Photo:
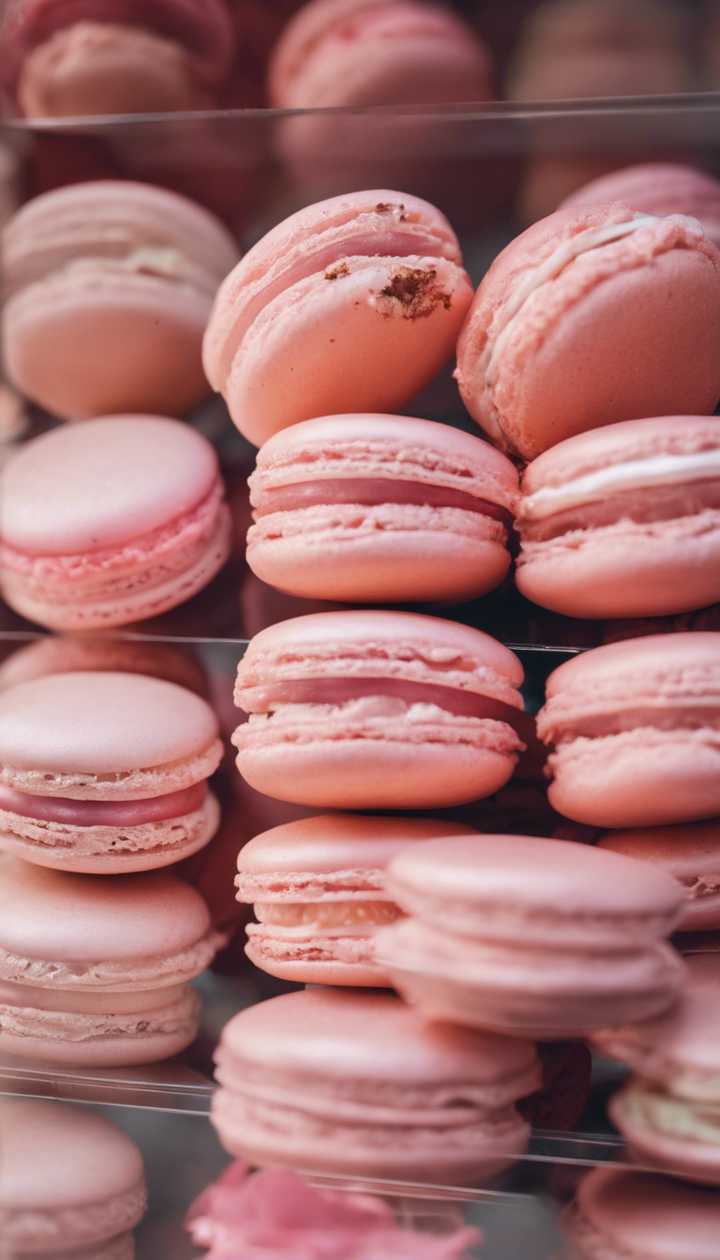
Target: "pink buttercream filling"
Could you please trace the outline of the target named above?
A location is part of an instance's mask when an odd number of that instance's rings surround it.
[[[388,503],[454,508],[492,517],[510,529],[512,522],[511,514],[501,506],[467,492],[442,486],[434,486],[417,482],[366,478],[346,478],[300,483],[263,491],[261,503],[254,510],[255,520],[271,514],[311,507],[344,504],[377,505]]]
[[[80,826],[108,826],[131,827],[180,817],[194,812],[201,808],[207,794],[207,782],[203,781],[185,789],[154,798],[126,801],[75,800],[61,797],[42,797],[21,792],[0,784],[0,810],[38,820]]]
[[[400,678],[359,678],[355,679],[315,678],[307,680],[291,680],[255,687],[243,693],[243,699],[246,710],[256,714],[270,712],[281,706],[299,704],[322,704],[339,705],[375,694],[404,700],[407,704],[417,703],[436,706],[452,714],[484,720],[489,719],[517,724],[520,713],[516,708],[490,697],[438,685],[410,682]]]

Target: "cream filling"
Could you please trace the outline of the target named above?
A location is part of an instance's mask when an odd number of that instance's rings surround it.
[[[620,1106],[622,1118],[673,1138],[690,1141],[699,1141],[720,1147],[720,1109],[714,1109],[708,1104],[696,1104],[675,1098],[645,1082],[636,1081],[622,1096]]]
[[[720,476],[720,449],[685,454],[663,454],[603,468],[558,486],[543,487],[523,500],[522,517],[526,520],[540,520],[577,505],[606,499],[610,495],[628,490],[651,488],[655,486],[707,480]]]

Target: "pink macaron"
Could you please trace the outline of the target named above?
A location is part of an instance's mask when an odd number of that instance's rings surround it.
[[[374,189],[331,198],[293,214],[261,239],[227,277],[217,296],[204,340],[203,357],[208,380],[225,398],[233,420],[243,434],[258,445],[279,430],[300,421],[327,414],[393,411],[406,405],[448,361],[473,295],[455,234],[443,214],[429,203],[403,193]]]
[[[238,250],[224,226],[209,212],[177,194],[145,184],[109,180],[75,185],[41,195],[20,209],[3,233],[5,300],[2,322],[5,367],[10,381],[29,398],[63,419],[83,419],[99,414],[132,411],[181,415],[202,401],[209,391],[200,360],[202,337],[218,285],[237,260]]]
[[[191,647],[167,642],[94,636],[58,636],[46,635],[14,648],[0,664],[0,692],[24,682],[59,673],[117,672],[145,675],[177,684],[206,699],[209,691],[209,681],[203,666]]]
[[[249,483],[255,523],[248,533],[248,563],[257,576],[283,590],[302,597],[354,602],[408,602],[424,600],[459,600],[484,594],[501,583],[509,567],[508,537],[516,501],[517,473],[510,461],[486,443],[464,432],[426,420],[384,415],[346,415],[309,420],[274,435],[261,449]]]
[[[213,1101],[212,1120],[226,1149],[254,1164],[291,1166],[304,1171],[451,1185],[487,1176],[511,1164],[524,1151],[529,1131],[513,1104],[539,1086],[541,1073],[531,1042],[475,1033],[448,1025],[430,1024],[393,996],[330,989],[304,991],[276,998],[239,1012],[224,1028],[216,1060],[220,1088]]]
[[[720,821],[716,819],[709,822],[611,832],[601,838],[598,845],[601,849],[620,853],[663,869],[676,878],[684,888],[686,898],[682,916],[676,927],[679,932],[720,931]]]
[[[457,378],[468,411],[498,444],[529,459],[573,434],[635,417],[712,412],[720,396],[720,362],[716,353],[720,313],[720,254],[696,220],[677,215],[660,218],[617,206],[561,210],[533,225],[508,245],[491,266],[477,292],[459,341]]]
[[[524,472],[518,515],[521,548],[515,577],[520,591],[535,603],[566,615],[588,618],[653,616],[680,613],[720,601],[720,423],[715,416],[670,416],[628,421],[565,439],[535,459]]]
[[[199,1023],[200,997],[187,983],[208,967],[221,941],[212,929],[207,907],[196,891],[166,872],[107,879],[60,873],[2,856],[0,864],[0,1051],[25,1060],[88,1068],[133,1066],[158,1061],[179,1053],[195,1039]]]
[[[4,80],[24,115],[54,117],[77,115],[121,114],[210,107],[228,73],[234,48],[233,27],[225,0],[204,0],[200,6],[191,0],[55,0],[9,0],[4,9],[0,48]]]
[[[569,1254],[575,1260],[670,1260],[716,1260],[720,1227],[720,1200],[717,1193],[703,1188],[690,1186],[660,1175],[598,1166],[581,1181],[576,1199],[565,1216],[563,1232],[572,1249]]]
[[[174,684],[141,675],[97,672],[56,674],[23,683],[0,693],[0,848],[36,864],[71,871],[116,875],[170,865],[206,846],[218,827],[220,809],[206,781],[217,768],[223,753],[215,715],[206,701]]]
[[[711,175],[696,168],[678,163],[644,163],[619,169],[590,181],[563,201],[561,208],[579,208],[620,203],[642,213],[663,216],[674,214],[689,215],[700,221],[707,236],[716,244],[720,244],[720,182]]]
[[[549,799],[554,808],[572,820],[601,828],[635,828],[709,819],[720,814],[720,633],[700,631],[647,637],[606,645],[567,661],[549,676],[546,703],[537,718],[539,736],[553,748],[547,762],[550,778]]]
[[[655,1019],[606,1029],[594,1036],[596,1048],[628,1065],[636,1074],[610,1102],[610,1116],[626,1139],[633,1154],[648,1165],[700,1183],[720,1185],[720,987],[691,981],[677,1004],[667,1013]]]
[[[40,1260],[70,1260],[131,1260],[134,1255],[132,1231],[146,1213],[147,1195],[142,1157],[135,1143],[117,1125],[86,1106],[73,1107],[37,1098],[0,1098],[0,1148],[2,1152],[2,1176],[0,1180],[0,1235],[7,1260],[30,1256]]]
[[[581,1035],[616,1020],[649,1018],[673,1003],[686,977],[679,956],[664,942],[679,918],[684,895],[675,880],[664,872],[575,842],[531,837],[479,835],[431,841],[405,850],[392,859],[386,873],[386,889],[409,917],[379,932],[375,955],[403,996],[417,1005],[426,1018],[452,1021],[472,1027],[543,1040],[559,1040]]]
[[[384,886],[384,872],[390,860],[406,846],[447,835],[472,834],[468,827],[440,820],[335,814],[310,818],[282,825],[255,837],[239,851],[237,866],[238,900],[253,904],[257,922],[248,925],[246,954],[257,967],[285,980],[309,984],[382,986],[390,983],[374,958],[374,940],[378,929],[398,919],[401,913]]]
[[[39,624],[58,630],[87,630],[124,625],[156,615],[188,600],[210,582],[229,557],[231,526],[215,450],[199,432],[178,421],[148,415],[99,418],[83,425],[59,427],[22,446],[0,473],[0,592],[13,609]]]
[[[262,631],[251,641],[238,668],[235,701],[250,717],[234,734],[238,769],[251,787],[279,799],[323,809],[407,809],[438,808],[490,795],[509,780],[523,745],[513,724],[521,713],[523,670],[515,654],[481,631],[439,619],[404,613],[352,611],[317,614],[290,620]]]

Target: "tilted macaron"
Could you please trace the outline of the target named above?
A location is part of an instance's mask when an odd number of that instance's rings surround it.
[[[628,1065],[636,1074],[610,1102],[610,1115],[636,1156],[649,1165],[698,1182],[720,1185],[720,988],[691,980],[674,1009],[656,1019],[605,1029],[594,1036],[596,1048]]]
[[[238,251],[226,228],[206,210],[181,196],[151,185],[120,181],[101,181],[78,184],[43,194],[20,209],[2,233],[5,295],[2,325],[5,366],[9,380],[26,396],[64,419],[84,419],[98,414],[137,411],[182,415],[210,392],[201,364],[201,339],[218,285],[238,258]]]
[[[248,925],[247,957],[262,970],[286,980],[310,984],[381,986],[389,982],[373,956],[376,930],[396,920],[401,913],[383,886],[386,864],[404,847],[446,835],[473,834],[470,829],[456,823],[428,819],[347,815],[324,815],[285,824],[254,837],[238,852],[237,900],[253,904],[257,922]]]
[[[140,415],[104,417],[80,425],[59,427],[22,446],[0,473],[0,592],[10,606],[29,619],[56,630],[86,630],[123,625],[154,616],[188,600],[207,585],[227,560],[231,544],[231,523],[215,451],[205,437],[181,421]]]
[[[116,1067],[155,1062],[179,1053],[195,1039],[201,1001],[188,983],[209,965],[221,941],[212,929],[206,904],[195,890],[165,871],[108,879],[49,871],[4,856],[0,862],[0,1051],[26,1060],[85,1067]]]
[[[720,1200],[715,1192],[656,1174],[604,1167],[594,1168],[581,1182],[576,1199],[564,1219],[564,1234],[573,1247],[572,1260],[679,1260],[716,1260],[720,1222]]]
[[[553,747],[547,763],[552,780],[548,798],[555,809],[575,821],[602,828],[636,828],[712,818],[720,814],[720,633],[699,631],[646,637],[603,646],[564,663],[548,678],[546,703],[537,716],[539,738]]]
[[[468,411],[499,445],[529,459],[573,434],[635,417],[711,413],[720,397],[720,363],[716,352],[720,318],[720,254],[696,220],[679,215],[659,218],[618,206],[560,210],[532,226],[508,245],[489,269],[478,290],[459,341],[457,378]]]
[[[666,871],[679,881],[685,891],[685,905],[676,929],[681,932],[720,931],[720,821],[716,819],[710,822],[611,832],[600,838],[599,847],[654,865]]]
[[[347,415],[308,420],[274,435],[259,451],[255,470],[249,481],[254,521],[248,535],[248,564],[261,579],[296,596],[351,602],[463,599],[486,593],[503,581],[511,561],[507,547],[517,492],[517,472],[509,460],[480,439],[445,425],[401,416]]]
[[[36,864],[72,871],[117,875],[169,865],[205,846],[216,831],[219,819],[218,803],[206,783],[223,756],[215,714],[204,700],[177,685],[141,675],[97,672],[56,674],[20,684],[0,694],[0,848]]]
[[[147,1198],[142,1156],[134,1142],[114,1123],[89,1108],[36,1099],[7,1097],[0,1099],[0,1149],[2,1153],[2,1176],[0,1180],[0,1234],[8,1260],[32,1255],[42,1260],[76,1257],[80,1260],[132,1260],[134,1250],[131,1232],[145,1214]]]
[[[720,422],[714,417],[685,415],[632,420],[568,438],[535,459],[524,472],[517,518],[522,547],[517,561],[516,582],[521,592],[536,603],[566,615],[589,618],[654,616],[688,611],[720,601]]]
[[[512,1104],[540,1086],[540,1071],[534,1048],[529,1042],[483,1035],[448,1025],[428,1024],[394,996],[328,989],[303,991],[273,999],[242,1011],[225,1026],[216,1058],[220,1088],[213,1100],[212,1120],[226,1149],[254,1164],[291,1166],[306,1171],[449,1184],[488,1175],[511,1164],[524,1151],[529,1131]]]
[[[672,214],[690,215],[701,223],[706,234],[714,243],[720,244],[720,182],[710,174],[696,168],[678,163],[644,163],[622,168],[594,179],[577,190],[563,201],[561,208],[606,205],[619,202],[636,211],[662,216]]]
[[[647,1018],[666,1009],[675,999],[686,977],[679,956],[664,942],[679,918],[683,895],[675,880],[662,871],[575,842],[531,837],[478,835],[472,838],[449,838],[406,849],[391,860],[385,876],[387,891],[409,917],[377,934],[376,957],[404,998],[418,1005],[424,1016],[541,1040],[559,1040],[580,1035],[616,1020]]]
[[[208,380],[223,395],[237,428],[257,446],[282,428],[313,417],[336,413],[392,411],[403,406],[447,363],[473,295],[456,236],[444,215],[431,204],[399,191],[371,190],[334,197],[298,211],[273,229],[249,251],[220,288],[205,335],[203,357]]]
[[[522,743],[512,724],[521,716],[523,671],[515,654],[483,632],[436,618],[393,612],[350,611],[322,613],[294,619],[261,631],[250,643],[239,665],[234,700],[250,717],[233,735],[239,771],[253,788],[279,799],[321,808],[377,809],[438,808],[493,794],[511,777]]]

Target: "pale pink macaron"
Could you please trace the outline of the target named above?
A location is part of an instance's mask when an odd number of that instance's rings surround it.
[[[614,1021],[648,1018],[672,1005],[686,977],[680,958],[664,940],[679,920],[683,892],[671,875],[627,858],[569,841],[505,835],[477,835],[471,838],[447,838],[406,849],[389,862],[385,888],[408,917],[379,932],[375,955],[403,996],[417,1005],[424,1016],[503,1033],[553,1041],[579,1036]]]
[[[32,400],[63,419],[84,419],[98,414],[132,411],[181,415],[204,399],[209,390],[201,364],[201,339],[218,285],[237,261],[238,250],[224,226],[206,210],[183,197],[154,186],[119,180],[82,183],[46,193],[23,206],[4,229],[3,242],[5,297],[2,325],[5,367],[9,381]]]
[[[547,764],[550,777],[549,799],[554,808],[572,820],[601,828],[635,828],[709,819],[720,815],[720,633],[699,631],[646,637],[606,645],[567,661],[551,674],[547,683],[547,699],[536,720],[540,738],[552,748]]]
[[[86,1068],[118,1067],[145,1064],[168,1058],[188,1047],[198,1033],[200,998],[188,983],[208,966],[222,940],[212,929],[208,908],[195,890],[164,871],[109,880],[48,870],[2,856],[0,872],[0,1051],[30,1062],[37,1061]]]
[[[231,545],[231,523],[215,451],[205,437],[181,421],[138,415],[100,418],[82,425],[59,427],[22,446],[0,473],[0,592],[11,607],[31,620],[55,630],[87,630],[124,625],[156,615],[188,600],[207,585],[227,560]]]
[[[141,675],[97,672],[56,674],[23,683],[0,693],[0,848],[39,865],[70,871],[115,875],[167,866],[192,854],[208,843],[219,825],[219,806],[206,781],[219,765],[223,752],[214,712],[204,700],[177,685]]]
[[[522,711],[523,667],[512,652],[483,632],[448,621],[406,613],[352,611],[320,613],[290,620],[260,632],[250,643],[239,665],[234,700],[250,717],[233,735],[239,772],[252,787],[278,799],[325,809],[406,809],[439,808],[493,794],[509,780],[523,745],[515,728]]]
[[[374,189],[331,198],[294,213],[262,238],[233,270],[220,288],[204,338],[203,357],[208,380],[225,398],[233,420],[242,433],[258,446],[278,430],[300,421],[327,414],[392,411],[405,405],[447,363],[473,296],[456,235],[443,214],[431,204],[405,193]]]
[[[607,205],[618,202],[636,211],[661,216],[672,214],[689,215],[700,221],[708,237],[716,244],[720,244],[720,182],[710,174],[697,168],[676,163],[644,163],[619,169],[590,181],[574,192],[562,202],[561,209]]]
[[[648,1165],[700,1183],[720,1185],[720,987],[691,980],[677,1004],[667,1013],[655,1019],[605,1029],[593,1038],[596,1048],[628,1065],[636,1073],[610,1103],[610,1114],[635,1156]]]
[[[674,876],[684,889],[686,898],[682,916],[676,927],[679,932],[720,931],[720,820],[716,819],[709,822],[611,832],[600,838],[599,847],[654,865]]]
[[[270,584],[300,597],[356,602],[408,602],[422,600],[459,600],[484,594],[502,582],[510,565],[508,542],[516,502],[517,472],[509,460],[480,439],[448,426],[421,419],[383,415],[346,415],[309,420],[274,435],[261,449],[249,483],[255,524],[249,529],[247,556],[250,569]]]
[[[303,1171],[450,1185],[486,1177],[511,1164],[525,1149],[529,1130],[513,1104],[540,1086],[540,1067],[531,1042],[480,1034],[448,1025],[430,1024],[393,996],[330,989],[308,990],[270,1000],[241,1011],[224,1028],[216,1058],[219,1089],[213,1100],[212,1120],[226,1149],[254,1164],[294,1167]]]
[[[285,824],[254,837],[238,852],[237,900],[253,904],[257,922],[248,925],[246,954],[254,965],[282,979],[309,984],[382,986],[390,984],[386,975],[374,960],[374,939],[379,928],[397,920],[401,912],[385,888],[384,875],[389,861],[404,847],[446,835],[473,835],[470,828],[444,820],[335,814],[320,816]]]
[[[688,1185],[662,1175],[598,1166],[582,1180],[575,1200],[563,1221],[563,1234],[573,1249],[569,1254],[574,1260],[659,1260],[716,1260],[720,1233],[720,1199],[716,1192],[701,1187]]]
[[[678,214],[661,218],[616,206],[560,210],[527,229],[501,252],[481,283],[459,340],[457,378],[468,411],[498,444],[529,459],[576,433],[635,417],[711,413],[720,397],[720,361],[717,354],[717,331],[720,326],[720,254],[696,220]]]
[[[44,1260],[132,1260],[134,1253],[132,1231],[144,1216],[147,1206],[147,1192],[141,1152],[123,1130],[91,1108],[35,1099],[6,1097],[0,1100],[0,1149],[2,1153],[2,1176],[0,1180],[0,1233],[8,1260],[29,1256]]]
[[[305,109],[322,107],[417,104],[487,100],[492,94],[489,54],[477,34],[446,6],[415,0],[310,0],[290,22],[273,50],[269,72],[270,103],[279,108]]]
[[[21,644],[0,663],[0,692],[24,682],[59,673],[117,672],[143,675],[174,683],[206,699],[209,692],[209,679],[198,657],[190,646],[161,641],[90,636],[59,636],[46,635]]]
[[[590,618],[653,616],[689,611],[720,601],[720,422],[716,417],[684,415],[632,420],[571,437],[537,457],[524,472],[517,516],[521,545],[515,579],[521,592],[537,604],[571,616]]]

